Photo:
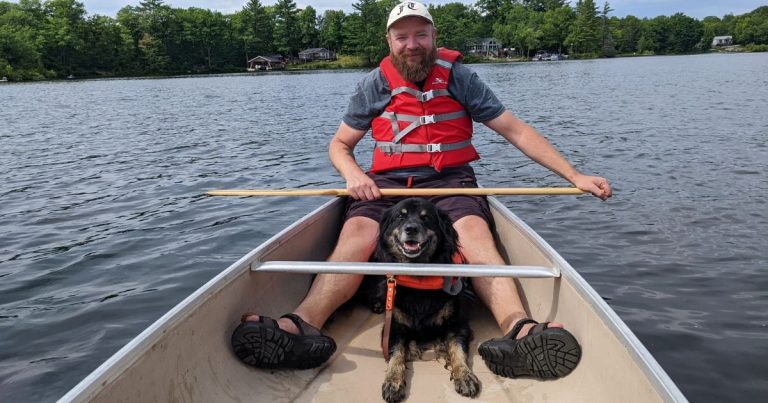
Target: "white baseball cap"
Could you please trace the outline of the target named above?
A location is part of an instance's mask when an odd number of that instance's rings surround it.
[[[427,20],[432,24],[434,24],[432,17],[426,6],[418,2],[410,1],[406,1],[396,5],[390,13],[387,24],[387,32],[393,23],[405,17],[416,16],[421,17]]]

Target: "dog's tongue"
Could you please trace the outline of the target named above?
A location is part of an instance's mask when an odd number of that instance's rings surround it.
[[[405,251],[410,252],[416,252],[420,251],[421,246],[419,242],[409,241],[407,241],[403,243],[403,247]]]

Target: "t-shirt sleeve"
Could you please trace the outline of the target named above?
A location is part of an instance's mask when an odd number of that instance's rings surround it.
[[[482,81],[476,73],[461,63],[458,62],[453,65],[451,73],[452,77],[449,83],[449,90],[455,99],[459,101],[467,110],[474,121],[479,122],[485,122],[493,119],[501,115],[505,110],[504,106],[489,87]]]
[[[378,67],[364,77],[358,84],[353,95],[350,98],[347,110],[341,119],[344,123],[353,128],[367,131],[371,126],[373,119],[381,114],[390,102],[391,94],[388,84]]]

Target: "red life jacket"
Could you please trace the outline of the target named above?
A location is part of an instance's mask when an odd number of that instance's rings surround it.
[[[471,142],[473,127],[472,121],[464,106],[450,96],[448,90],[451,68],[454,62],[461,57],[460,52],[439,48],[438,59],[425,80],[422,91],[417,85],[402,78],[392,63],[390,55],[380,63],[380,68],[391,89],[392,98],[384,112],[372,121],[372,135],[376,141],[371,172],[379,172],[395,169],[425,166],[430,166],[439,172],[443,167],[460,166],[480,158]]]

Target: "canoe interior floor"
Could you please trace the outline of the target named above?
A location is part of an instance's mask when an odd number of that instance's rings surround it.
[[[238,379],[230,379],[225,383],[234,390],[241,389],[242,401],[252,401],[253,397],[258,396],[258,401],[335,402],[371,402],[382,401],[381,389],[386,367],[380,348],[380,335],[384,316],[373,314],[367,309],[359,306],[342,309],[327,324],[324,331],[336,340],[339,349],[327,364],[316,370],[292,371],[268,371],[253,369],[240,364],[236,371]],[[500,336],[500,331],[488,311],[481,306],[472,309],[472,326],[475,336],[470,346],[470,366],[482,383],[481,394],[475,399],[465,398],[456,392],[443,359],[437,360],[434,352],[426,352],[422,360],[409,363],[406,376],[407,388],[407,401],[419,402],[490,401],[518,402],[545,401],[554,394],[552,390],[542,394],[542,387],[546,390],[551,388],[553,382],[527,379],[509,379],[497,377],[489,371],[477,353],[477,345],[486,339]],[[570,377],[558,381],[558,389],[576,381],[576,371]]]

